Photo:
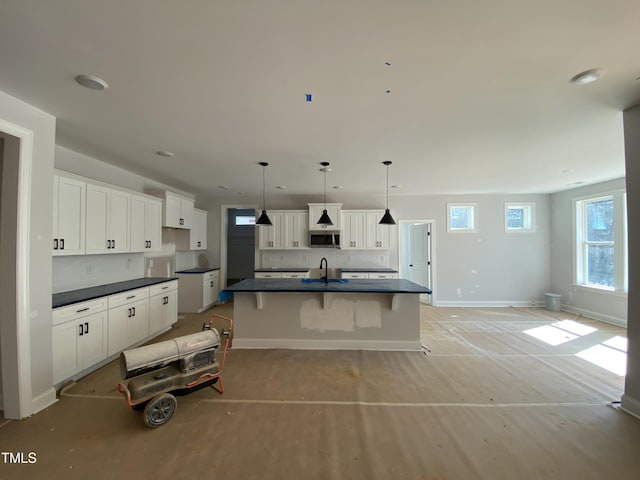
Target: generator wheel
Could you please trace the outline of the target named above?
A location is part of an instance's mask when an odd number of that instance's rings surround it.
[[[164,424],[170,420],[175,412],[177,407],[177,400],[171,393],[164,393],[152,398],[145,407],[143,414],[143,419],[147,427],[156,428]]]

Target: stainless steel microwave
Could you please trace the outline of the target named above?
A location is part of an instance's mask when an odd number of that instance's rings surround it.
[[[340,248],[340,232],[315,232],[311,231],[309,235],[309,246],[313,248]]]

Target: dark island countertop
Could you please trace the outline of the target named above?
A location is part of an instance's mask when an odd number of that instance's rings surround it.
[[[220,268],[218,267],[195,267],[197,268],[192,268],[184,270],[177,271],[174,273],[179,274],[199,274],[208,273],[208,272],[220,270]]]
[[[134,289],[146,287],[178,279],[177,278],[151,277],[144,277],[136,279],[74,290],[53,294],[52,299],[52,308],[57,308],[98,298],[112,295]]]
[[[245,279],[224,289],[224,293],[245,292],[337,292],[350,293],[357,292],[380,293],[400,293],[431,294],[431,290],[405,279],[344,279],[337,281],[331,281],[327,284],[321,281],[306,279]]]

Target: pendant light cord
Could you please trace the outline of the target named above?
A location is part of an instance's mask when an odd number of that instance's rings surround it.
[[[265,190],[266,186],[265,179],[265,166],[263,166],[263,210],[267,211],[266,210],[266,203]]]
[[[389,183],[388,179],[389,165],[386,165],[386,194],[387,200],[386,202],[387,206],[387,210],[389,207]]]

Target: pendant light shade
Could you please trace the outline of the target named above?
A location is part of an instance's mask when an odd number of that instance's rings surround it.
[[[272,223],[268,216],[266,211],[265,194],[265,169],[269,164],[266,162],[258,162],[263,168],[263,208],[260,216],[256,222],[256,225],[260,225],[267,226],[272,225]]]
[[[389,183],[388,178],[388,167],[393,163],[390,161],[385,161],[381,163],[383,163],[387,168],[386,195],[387,193],[387,208],[385,209],[385,213],[382,218],[379,222],[379,224],[386,225],[395,225],[396,223],[392,216],[388,207],[389,203],[388,198]]]
[[[321,216],[317,223],[317,224],[322,225],[334,225],[328,214],[326,207],[326,174],[328,170],[329,162],[320,162],[323,167],[321,170],[324,174],[324,208]]]

